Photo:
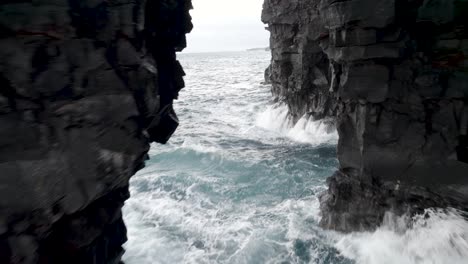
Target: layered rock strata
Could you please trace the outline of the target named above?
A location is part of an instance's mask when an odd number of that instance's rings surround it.
[[[184,84],[182,67],[176,60],[176,52],[186,47],[185,35],[192,27],[188,11],[191,7],[190,0],[8,0],[0,2],[0,263],[119,263],[123,252],[122,245],[126,240],[126,231],[121,212],[122,205],[129,195],[128,190],[129,178],[142,168],[151,142],[166,142],[177,126],[177,118],[172,108],[173,101]]]
[[[334,119],[340,138],[338,146],[339,171],[328,180],[329,190],[321,197],[322,226],[342,231],[373,229],[382,222],[385,212],[391,211],[400,215],[418,213],[429,207],[468,209],[468,18],[468,0],[265,0],[262,18],[271,33],[272,63],[268,72],[273,86],[273,92],[279,100],[288,104],[293,117],[298,118],[304,114],[311,115],[317,119]]]

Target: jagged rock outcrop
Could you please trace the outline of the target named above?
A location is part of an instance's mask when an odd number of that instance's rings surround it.
[[[288,104],[294,118],[308,113],[318,119],[333,118],[340,136],[338,147],[339,171],[328,180],[329,190],[321,197],[322,223],[324,227],[345,231],[371,229],[380,224],[386,211],[392,211],[398,214],[419,212],[428,207],[453,207],[468,210],[468,18],[468,0],[265,0],[262,18],[271,31],[272,64],[270,69],[273,92],[278,99]]]
[[[122,245],[126,240],[126,231],[121,212],[122,205],[129,195],[128,186],[129,178],[142,168],[151,142],[166,142],[177,126],[177,118],[172,109],[172,102],[184,85],[182,68],[176,60],[176,52],[186,47],[185,35],[192,27],[188,11],[191,7],[190,0],[9,0],[0,2],[0,263],[100,263],[119,263],[123,252]]]

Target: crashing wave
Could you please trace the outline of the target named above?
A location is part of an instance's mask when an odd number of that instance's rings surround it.
[[[374,232],[354,233],[346,235],[337,242],[336,247],[344,256],[355,261],[360,264],[441,264],[449,263],[452,264],[462,264],[467,263],[468,257],[468,223],[460,212],[453,210],[442,210],[428,209],[424,214],[416,216],[409,221],[409,227],[407,217],[397,217],[387,214],[384,223],[379,229]]]
[[[292,118],[286,105],[281,104],[279,105],[273,105],[268,107],[265,111],[258,115],[256,122],[256,126],[278,133],[295,141],[303,143],[308,143],[313,145],[330,144],[336,144],[338,137],[336,130],[329,120],[315,120],[309,115],[305,115],[296,122]]]

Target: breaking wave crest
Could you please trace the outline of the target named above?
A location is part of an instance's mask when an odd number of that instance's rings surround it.
[[[336,143],[338,139],[337,133],[334,127],[329,122],[322,120],[313,120],[311,116],[306,115],[300,118],[295,124],[291,117],[287,106],[283,104],[269,106],[263,113],[259,114],[256,121],[256,125],[268,130],[277,132],[284,136],[301,143],[307,143],[315,145],[328,144]]]
[[[461,212],[453,210],[442,210],[428,209],[424,214],[416,216],[411,220],[404,217],[396,217],[389,214],[386,216],[384,224],[377,230],[373,232],[354,233],[343,237],[336,243],[336,248],[346,257],[353,260],[359,264],[463,264],[468,263],[468,223]],[[411,225],[408,228],[408,219]]]

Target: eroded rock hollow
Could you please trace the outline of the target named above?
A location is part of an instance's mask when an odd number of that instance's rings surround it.
[[[262,18],[271,33],[272,63],[267,74],[272,82],[274,95],[288,106],[293,117],[298,118],[305,114],[321,119],[332,119],[340,136],[338,147],[339,171],[328,180],[329,190],[321,197],[322,226],[343,231],[372,229],[380,224],[386,211],[391,211],[400,215],[418,213],[429,207],[468,209],[468,18],[468,0],[265,0]]]
[[[0,263],[100,263],[119,263],[123,252],[122,245],[126,240],[126,231],[121,212],[122,205],[129,195],[128,188],[129,178],[142,168],[151,142],[165,143],[179,124],[171,104],[184,84],[182,67],[176,60],[176,51],[182,50],[186,44],[185,35],[192,27],[189,11],[191,0],[9,0],[0,2]]]

